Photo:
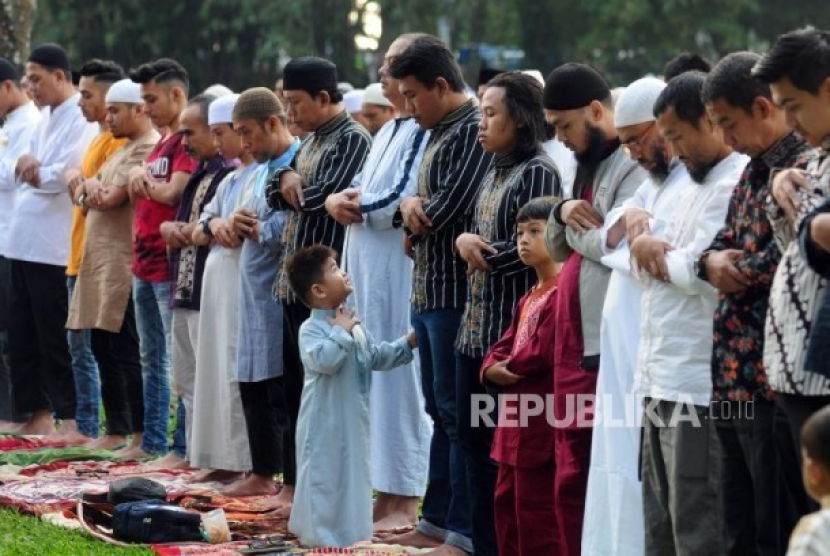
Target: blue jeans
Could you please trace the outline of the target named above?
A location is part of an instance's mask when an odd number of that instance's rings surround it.
[[[456,388],[456,364],[454,342],[460,325],[462,309],[444,309],[431,311],[420,314],[412,313],[411,322],[418,338],[423,390],[426,403],[426,410],[435,423],[430,449],[428,485],[423,504],[423,515],[418,527],[419,532],[471,553],[473,548],[471,539],[472,531],[469,494],[465,459],[458,442]]]
[[[170,336],[171,312],[169,305],[173,286],[173,282],[151,283],[133,276],[133,292],[140,343],[140,354],[144,388],[144,435],[141,448],[146,452],[155,455],[165,455],[168,450],[168,429],[171,391],[170,384]]]
[[[100,383],[99,370],[91,348],[91,335],[89,330],[73,331],[69,330],[67,336],[75,382],[76,400],[76,421],[79,432],[87,437],[97,438],[100,428],[99,416],[100,412]],[[67,276],[68,299],[71,304],[77,278],[76,276]]]

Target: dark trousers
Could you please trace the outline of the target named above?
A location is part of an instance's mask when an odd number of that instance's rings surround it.
[[[712,408],[721,448],[721,467],[723,486],[726,553],[732,555],[746,555],[773,556],[785,553],[790,531],[781,529],[782,513],[786,511],[779,499],[780,491],[778,487],[784,470],[779,468],[778,449],[775,432],[775,402],[759,399],[752,403],[730,402],[714,402]],[[798,469],[790,471],[798,475]]]
[[[800,437],[802,427],[809,417],[814,413],[830,404],[830,396],[807,396],[792,394],[777,393],[777,401],[786,416],[790,430],[790,436],[797,459],[799,470],[802,464]],[[792,496],[799,517],[819,510],[819,505],[808,496],[800,479],[802,474],[797,473],[798,482],[791,482],[789,491]]]
[[[106,415],[106,434],[123,436],[144,431],[144,403],[142,370],[140,361],[139,340],[132,297],[130,295],[121,330],[117,333],[96,329],[91,330],[91,348],[99,367],[101,383],[101,393]]]
[[[456,356],[456,392],[458,441],[466,461],[472,524],[472,540],[475,556],[498,556],[494,515],[494,499],[499,465],[490,458],[490,453],[495,430],[480,422],[474,427],[472,421],[472,405],[473,396],[490,396],[478,377],[484,358],[470,357],[457,351]],[[495,410],[491,416],[495,420]]]
[[[301,304],[284,304],[283,309],[283,369],[284,404],[286,411],[286,418],[283,430],[283,482],[287,485],[296,485],[296,430],[304,379],[304,370],[299,350],[299,330],[302,323],[310,317],[310,309]]]
[[[66,286],[65,267],[46,264],[11,260],[11,295],[9,331],[9,349],[15,409],[19,413],[51,410],[57,419],[74,420],[76,405],[74,378],[65,327],[68,309],[68,296]]]
[[[240,382],[239,387],[246,423],[251,455],[253,474],[270,477],[283,470],[283,432],[287,419],[283,376],[256,382]]]
[[[0,256],[0,421],[25,421],[26,419],[14,414],[13,409],[12,386],[9,361],[8,346],[9,301],[10,293],[10,261],[4,257]]]

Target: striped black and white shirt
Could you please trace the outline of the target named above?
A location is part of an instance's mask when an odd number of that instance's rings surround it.
[[[413,273],[412,308],[416,313],[439,309],[463,308],[466,298],[466,265],[454,249],[455,239],[470,227],[474,207],[484,178],[492,163],[492,156],[484,151],[478,141],[479,110],[471,99],[447,115],[430,130],[431,134],[419,169],[418,196],[426,199],[422,207],[432,223],[431,233],[423,236],[409,235],[413,245],[414,268]]]
[[[349,187],[356,175],[360,172],[371,147],[371,135],[344,111],[317,129],[303,142],[292,165],[302,178],[305,204],[299,213],[281,196],[279,182],[275,180],[268,185],[267,196],[269,206],[276,210],[290,210],[282,231],[283,256],[274,288],[275,298],[284,303],[297,304],[299,300],[289,286],[284,262],[297,250],[315,244],[325,245],[338,252],[342,251],[345,229],[328,214],[325,208],[325,201],[328,196]]]
[[[490,267],[490,272],[477,271],[468,278],[468,290],[464,313],[456,344],[458,350],[471,357],[483,357],[491,345],[499,339],[510,324],[514,309],[520,299],[534,284],[537,278],[534,269],[527,266],[519,259],[517,240],[517,216],[520,209],[533,198],[561,194],[561,179],[554,162],[540,149],[538,153],[521,159],[513,155],[498,156],[484,180],[475,210],[472,231],[496,249],[497,253],[484,257]]]

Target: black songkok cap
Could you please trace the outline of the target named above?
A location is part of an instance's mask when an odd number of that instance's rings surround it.
[[[66,51],[60,45],[47,43],[38,46],[32,50],[27,61],[46,67],[54,68],[63,70],[69,79],[71,72],[71,65]]]
[[[604,77],[595,70],[587,65],[574,63],[568,63],[555,68],[547,78],[544,89],[543,102],[545,108],[551,110],[571,110],[585,107],[594,101],[605,101],[611,94],[610,88]]]
[[[313,94],[323,90],[328,91],[338,91],[337,67],[331,61],[316,57],[302,57],[291,60],[283,69],[283,90],[302,90]]]
[[[20,75],[16,67],[10,62],[7,59],[0,57],[0,82],[11,80],[10,81],[18,82],[20,78]]]
[[[488,83],[492,79],[503,72],[503,70],[496,69],[492,68],[481,68],[479,72],[478,85],[484,85]]]

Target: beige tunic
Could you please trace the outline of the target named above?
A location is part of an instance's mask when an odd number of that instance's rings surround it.
[[[74,294],[70,304],[67,328],[72,330],[89,329],[99,329],[115,333],[120,332],[131,292],[132,280],[131,266],[132,260],[133,208],[130,202],[115,209],[107,211],[90,210],[87,216],[85,232],[86,238],[82,260]],[[143,163],[159,139],[158,132],[152,131],[128,143],[112,155],[102,167],[98,176],[101,183],[106,187],[126,187],[130,169]]]

